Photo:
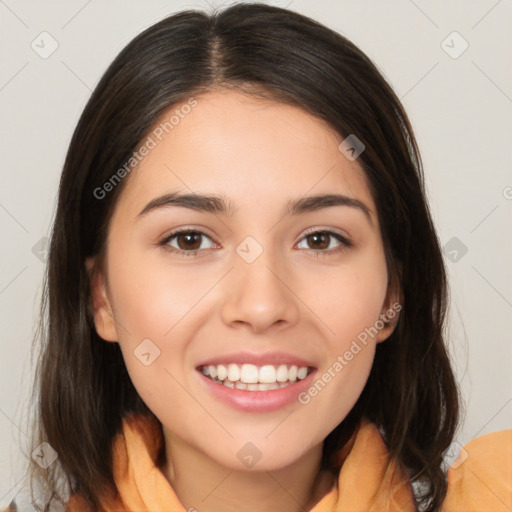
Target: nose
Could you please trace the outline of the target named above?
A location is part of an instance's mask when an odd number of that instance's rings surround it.
[[[247,326],[253,333],[260,333],[272,328],[285,328],[296,324],[299,319],[299,298],[294,294],[292,282],[293,277],[281,269],[277,270],[271,259],[270,251],[264,251],[254,262],[248,263],[237,256],[233,269],[224,283],[224,299],[221,311],[222,318],[226,325],[233,327]]]

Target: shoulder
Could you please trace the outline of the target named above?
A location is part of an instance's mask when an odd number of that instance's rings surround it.
[[[459,456],[452,464],[448,472],[448,485],[447,494],[440,512],[465,512],[469,510],[476,510],[483,512],[511,511],[512,505],[512,429],[487,434],[474,439],[462,447],[458,446],[460,450]]]

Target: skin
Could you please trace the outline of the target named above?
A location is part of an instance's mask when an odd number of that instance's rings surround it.
[[[337,149],[342,138],[321,120],[297,108],[236,92],[219,89],[197,96],[198,104],[143,160],[127,179],[109,225],[105,267],[92,278],[96,331],[105,341],[119,343],[129,374],[140,396],[162,422],[168,463],[162,469],[183,505],[210,512],[308,510],[332,488],[334,478],[319,470],[323,439],[347,416],[367,381],[377,344],[390,336],[396,321],[383,328],[315,398],[305,405],[295,402],[274,412],[246,413],[218,401],[206,393],[196,366],[207,358],[240,351],[261,352],[281,350],[311,361],[321,376],[366,328],[373,325],[398,297],[388,291],[388,278],[376,209],[365,176],[357,161],[350,161]],[[153,199],[170,191],[222,194],[237,208],[233,216],[203,212],[176,206],[157,209],[137,219],[139,212]],[[371,223],[358,208],[335,206],[294,216],[281,214],[286,201],[314,194],[340,193],[364,202],[370,211]],[[196,242],[201,252],[188,258],[165,250],[158,243],[177,228],[190,227],[207,234]],[[162,351],[150,366],[144,366],[132,352],[147,337]],[[354,244],[335,254],[341,242],[327,237],[326,250],[320,241],[308,240],[306,230],[339,232]],[[261,245],[263,253],[249,265],[234,250],[249,235]],[[251,470],[242,464],[236,454],[248,441],[257,446],[263,456]],[[174,239],[167,244],[187,251],[186,241]]]

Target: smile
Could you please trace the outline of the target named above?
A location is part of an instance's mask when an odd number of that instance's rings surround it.
[[[232,389],[236,389],[248,391],[268,391],[280,389],[294,384],[302,380],[307,377],[311,370],[310,367],[293,365],[267,365],[259,366],[251,364],[240,364],[225,364],[202,366],[198,368],[205,376],[214,382]]]

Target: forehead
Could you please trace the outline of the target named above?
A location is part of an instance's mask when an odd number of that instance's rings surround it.
[[[289,200],[300,196],[333,193],[340,193],[361,199],[373,210],[373,204],[364,173],[357,162],[348,160],[337,148],[343,139],[324,121],[307,113],[300,108],[229,90],[217,90],[196,96],[191,100],[172,106],[156,121],[148,134],[152,141],[151,148],[130,174],[119,199],[118,208],[123,210],[123,215],[136,216],[148,201],[161,194],[176,191],[215,194],[230,198],[236,210],[244,206],[254,212],[256,207],[281,206]],[[182,105],[195,105],[185,109]]]

